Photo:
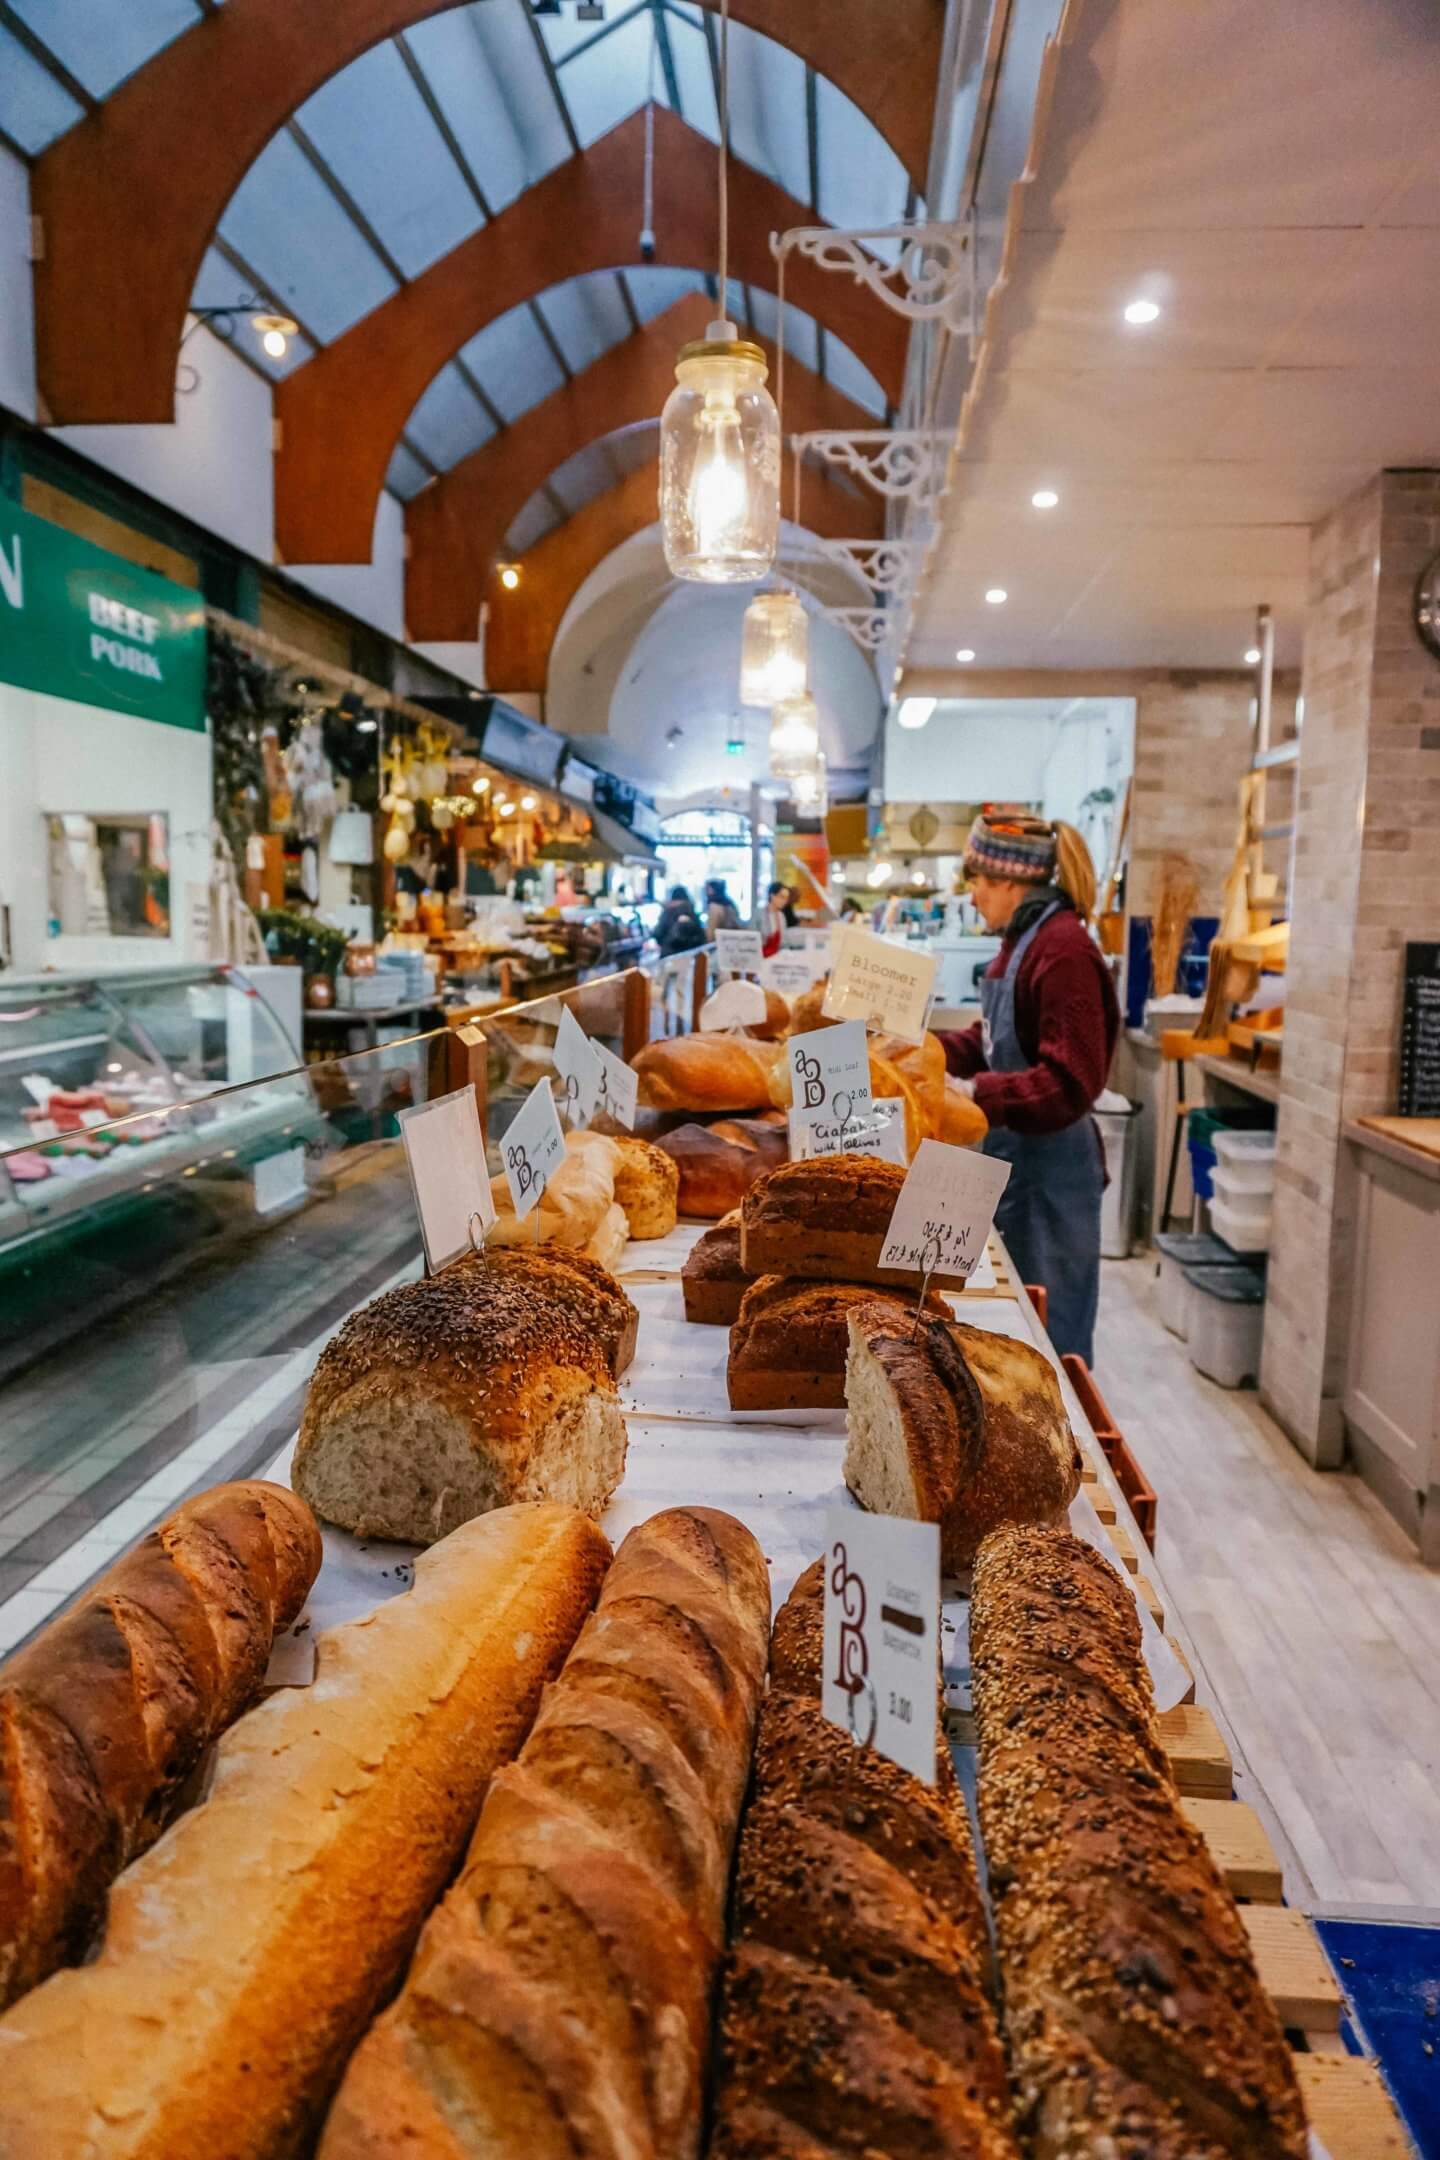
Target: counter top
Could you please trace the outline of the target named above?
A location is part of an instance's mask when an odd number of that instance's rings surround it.
[[[1342,1135],[1352,1145],[1379,1154],[1424,1178],[1440,1183],[1440,1119],[1385,1117],[1346,1121]],[[1405,1137],[1406,1126],[1417,1128],[1417,1139]],[[1418,1144],[1422,1134],[1425,1144]]]
[[[1202,1056],[1194,1061],[1200,1071],[1215,1079],[1271,1105],[1278,1105],[1280,1098],[1280,1075],[1272,1071],[1253,1070],[1242,1060],[1228,1057]]]

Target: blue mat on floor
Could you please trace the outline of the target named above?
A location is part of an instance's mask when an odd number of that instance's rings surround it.
[[[1351,2007],[1355,2036],[1346,2035],[1348,2044],[1375,2055],[1422,2160],[1440,2160],[1440,1927],[1406,1923],[1316,1918],[1316,1927]]]

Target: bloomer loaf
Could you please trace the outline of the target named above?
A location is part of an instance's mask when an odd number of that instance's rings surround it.
[[[501,1511],[466,1526],[417,1561],[413,1586],[366,1617],[321,1634],[312,1686],[278,1691],[221,1740],[210,1792],[115,1884],[99,1960],[52,1977],[0,2017],[0,2154],[7,2160],[293,2160],[312,2151],[316,2127],[351,2049],[399,1976],[422,1919],[453,1872],[494,1768],[510,1758],[595,1597],[610,1551],[599,1530],[572,1510],[545,1506]]]
[[[1035,2160],[1105,2160],[1131,2153],[1153,2160],[1305,2160],[1307,2132],[1289,2048],[1255,1971],[1246,1931],[1200,1835],[1186,1821],[1158,1739],[1134,1600],[1113,1569],[1091,1546],[1063,1532],[1024,1527],[1000,1532],[985,1541],[976,1563],[970,1637],[980,1754],[979,1796],[1014,2077]]]
[[[739,1410],[844,1407],[849,1313],[858,1305],[880,1300],[892,1302],[899,1312],[913,1311],[919,1293],[861,1285],[765,1276],[746,1289],[730,1339],[727,1380],[730,1407]],[[949,1318],[949,1307],[932,1291],[926,1296],[926,1310],[934,1317]]]
[[[834,2160],[863,2154],[924,2155],[927,2160],[1016,2160],[1005,2068],[986,1992],[988,1944],[963,1801],[943,1749],[933,1790],[876,1753],[858,1748],[819,1712],[823,1563],[803,1574],[776,1622],[751,1798],[742,1830],[721,2012],[721,2062],[710,2160]]]
[[[764,1668],[770,1584],[753,1537],[734,1519],[705,1509],[673,1509],[632,1531],[618,1552],[601,1597],[516,1764],[495,1778],[459,1880],[426,1929],[405,1987],[355,2055],[324,2133],[319,2160],[611,2160],[686,2160],[698,2152],[712,1976],[722,1944],[726,1885]]]
[[[888,1300],[854,1306],[849,1315],[850,1346],[845,1385],[849,1435],[844,1478],[855,1497],[870,1511],[940,1524],[942,1567],[952,1574],[969,1566],[983,1536],[1006,1523],[1062,1519],[1080,1486],[1080,1459],[1051,1362],[1028,1343],[949,1320],[922,1319],[919,1329]]]
[[[680,1036],[649,1043],[630,1061],[639,1076],[639,1104],[652,1109],[720,1113],[759,1110],[770,1106],[770,1076],[781,1055],[781,1046],[718,1033]]]
[[[785,1164],[758,1180],[745,1195],[741,1209],[743,1265],[754,1275],[776,1274],[846,1282],[878,1282],[912,1290],[917,1286],[914,1270],[880,1269],[880,1257],[906,1173],[900,1166],[870,1155],[845,1154]],[[935,1271],[932,1287],[964,1288],[964,1278]]]

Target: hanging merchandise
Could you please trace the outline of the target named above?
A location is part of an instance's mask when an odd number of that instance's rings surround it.
[[[334,818],[338,807],[334,776],[324,745],[324,729],[318,718],[305,720],[284,754],[284,768],[291,797],[291,814],[301,838],[319,838]]]
[[[814,770],[819,756],[819,716],[815,700],[806,694],[778,702],[772,710],[769,749],[770,772],[777,778],[791,778]]]
[[[767,367],[762,347],[740,337],[726,312],[728,289],[728,0],[722,0],[720,75],[719,291],[721,314],[709,327],[705,339],[683,347],[676,365],[677,386],[666,403],[661,421],[660,521],[667,565],[675,577],[711,583],[754,582],[768,572],[776,556],[779,534],[780,430],[778,410],[766,387]]]
[[[745,706],[771,706],[804,693],[808,687],[809,663],[808,616],[798,595],[788,591],[760,594],[747,607],[743,623],[740,686],[740,702]]]

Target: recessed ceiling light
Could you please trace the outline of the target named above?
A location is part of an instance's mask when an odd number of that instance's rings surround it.
[[[1033,493],[1031,499],[1032,506],[1040,510],[1049,510],[1057,506],[1059,500],[1058,493],[1052,489],[1041,489]]]
[[[911,697],[902,700],[898,708],[897,721],[900,727],[908,729],[920,729],[927,725],[934,711],[937,702],[935,698]]]
[[[984,596],[987,603],[993,606],[1003,605],[1008,597],[1006,589],[996,586],[987,589]]]
[[[1158,304],[1152,300],[1141,298],[1129,302],[1123,310],[1124,318],[1127,323],[1138,326],[1151,324],[1159,318],[1161,310]]]
[[[1257,665],[1261,658],[1261,652],[1259,648],[1253,645],[1245,650],[1244,659],[1245,664],[1251,666]]]
[[[963,664],[972,663],[976,657],[974,648],[959,648],[955,655],[957,662]]]

